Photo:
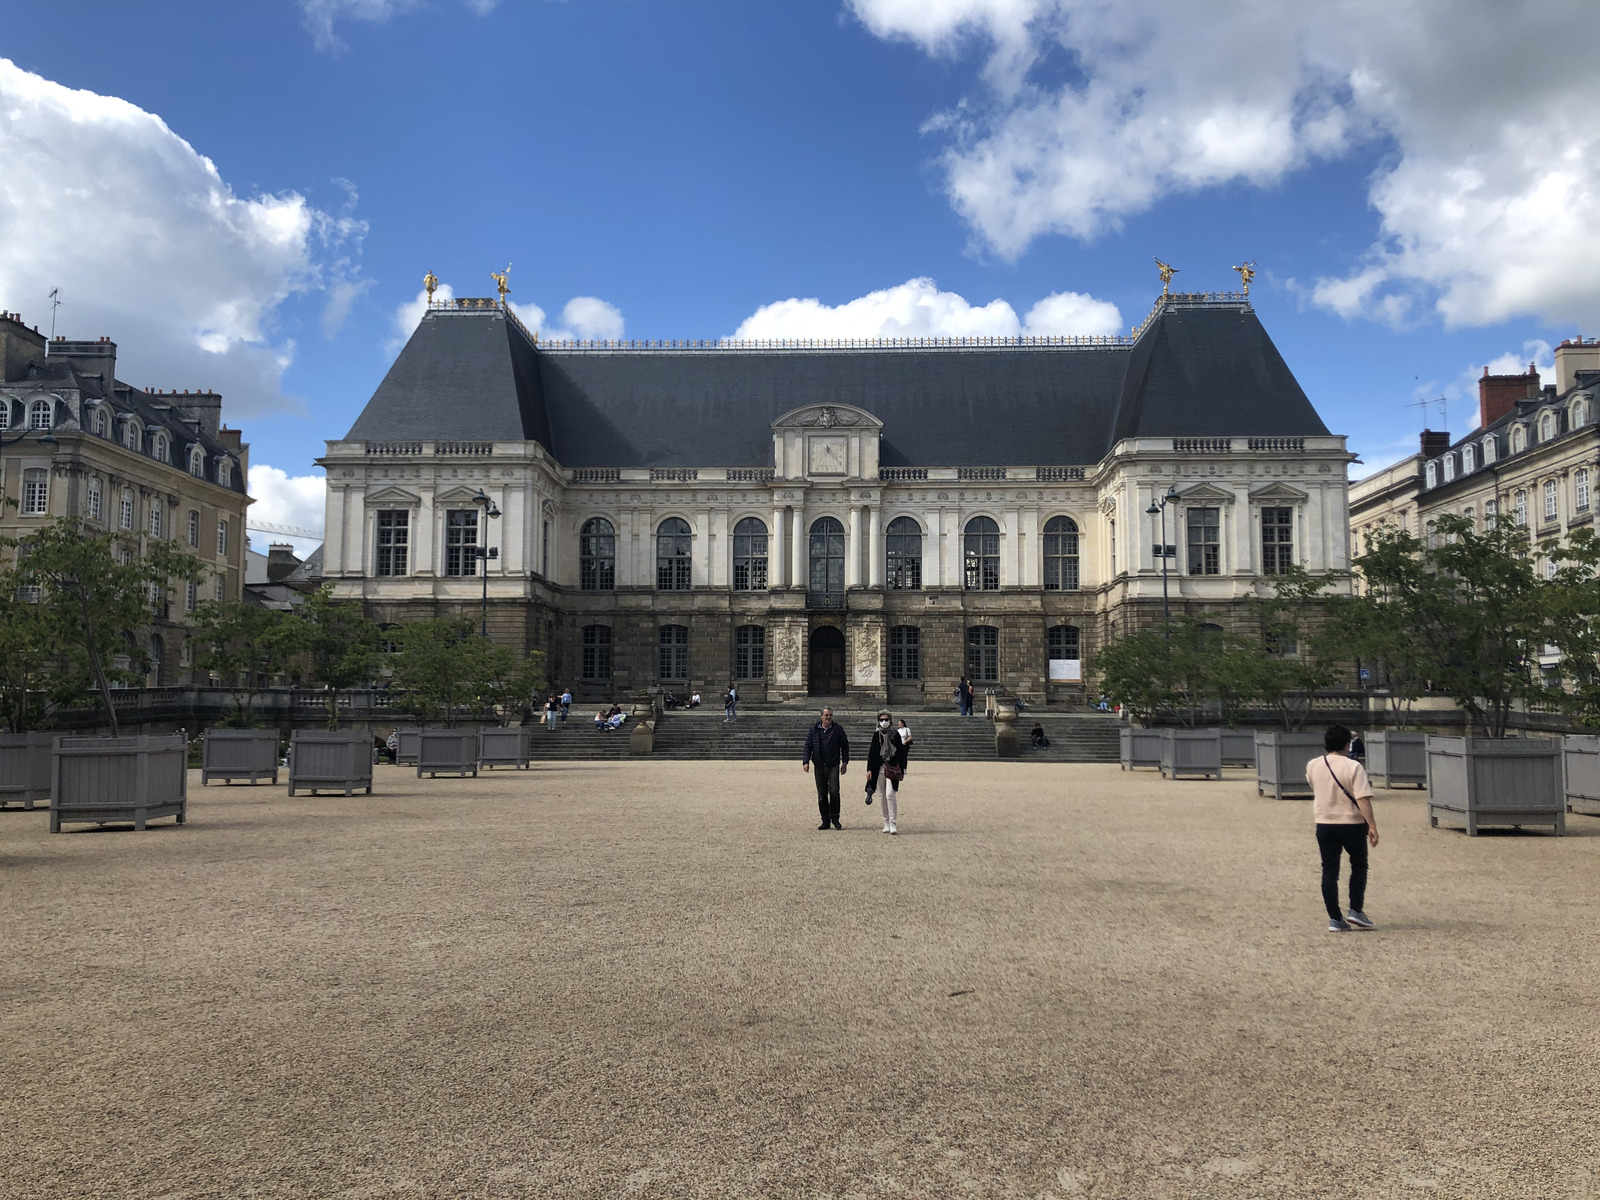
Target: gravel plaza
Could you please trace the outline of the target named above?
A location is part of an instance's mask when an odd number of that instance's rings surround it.
[[[1376,933],[1327,934],[1308,803],[1261,800],[1245,771],[1219,782],[1170,782],[1105,766],[912,762],[894,838],[862,803],[860,763],[845,777],[844,832],[817,832],[814,787],[797,763],[591,762],[421,782],[406,768],[378,767],[373,796],[286,796],[283,786],[191,787],[188,825],[46,834],[48,813],[0,812],[0,1197],[22,1198],[823,1197],[1600,1197],[1600,1066],[1596,1049],[1600,819],[1572,817],[1567,838],[1429,830],[1419,793],[1380,791],[1369,905]]]

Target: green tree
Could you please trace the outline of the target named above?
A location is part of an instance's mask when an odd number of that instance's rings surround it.
[[[1170,649],[1161,629],[1145,629],[1115,639],[1098,651],[1093,665],[1100,678],[1100,686],[1111,702],[1119,706],[1142,725],[1151,725],[1159,715],[1177,707],[1177,697],[1170,657]]]
[[[514,717],[519,717],[534,705],[536,698],[543,694],[548,686],[545,653],[538,650],[531,651],[520,659],[509,649],[497,647],[505,652],[494,656],[489,664],[493,672],[481,691],[482,701],[496,712],[502,725],[509,725]]]
[[[379,670],[381,633],[378,626],[363,614],[359,604],[334,600],[331,585],[324,585],[293,612],[300,624],[293,635],[295,643],[308,657],[312,677],[325,686],[329,730],[338,728],[338,701],[341,692],[370,684]]]
[[[81,672],[70,669],[71,664],[61,650],[62,629],[53,608],[41,602],[43,596],[22,571],[9,567],[0,570],[0,715],[10,733],[26,732],[56,706],[68,706],[81,700],[88,690],[88,680]]]
[[[290,658],[301,646],[305,625],[279,610],[268,609],[243,601],[207,601],[196,607],[194,631],[190,638],[196,665],[219,676],[233,694],[234,712],[224,724],[250,725],[253,721],[253,706],[258,690],[286,667]]]
[[[1340,679],[1341,669],[1353,656],[1340,640],[1328,614],[1339,602],[1323,594],[1335,583],[1335,576],[1314,576],[1298,565],[1267,579],[1268,595],[1252,597],[1248,605],[1259,623],[1260,643],[1234,651],[1249,660],[1246,686],[1253,697],[1276,711],[1286,732],[1302,728],[1317,693],[1329,688]]]
[[[1560,703],[1589,727],[1600,726],[1600,540],[1590,528],[1574,531],[1566,547],[1545,546],[1545,550],[1559,565],[1552,590],[1552,642],[1560,652],[1565,691]]]
[[[426,722],[442,718],[446,725],[453,725],[460,709],[477,710],[490,703],[497,690],[497,680],[509,681],[518,667],[512,651],[478,635],[476,623],[470,618],[438,618],[412,622],[399,631],[400,651],[394,658],[394,678],[404,694],[408,708]]]
[[[66,671],[84,674],[101,696],[113,736],[120,730],[111,692],[112,682],[142,683],[147,661],[139,646],[138,634],[150,625],[156,608],[164,605],[171,584],[198,579],[202,569],[198,560],[167,542],[155,542],[143,558],[126,552],[115,537],[99,532],[75,518],[60,518],[31,533],[19,551],[24,554],[20,573],[39,594],[59,635]]]

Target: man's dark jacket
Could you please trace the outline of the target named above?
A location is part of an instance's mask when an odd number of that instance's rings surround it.
[[[850,760],[849,741],[843,729],[837,722],[826,728],[818,721],[807,735],[802,761],[802,765],[814,762],[821,768],[844,767]]]

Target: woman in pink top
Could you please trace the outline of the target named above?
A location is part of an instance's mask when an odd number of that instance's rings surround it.
[[[1326,731],[1324,741],[1326,753],[1309,761],[1305,776],[1313,791],[1313,810],[1322,867],[1321,885],[1331,933],[1374,929],[1374,924],[1363,911],[1368,870],[1368,845],[1375,848],[1380,840],[1372,807],[1372,788],[1362,765],[1347,755],[1353,735],[1349,729],[1337,724]],[[1351,859],[1350,912],[1341,912],[1338,889],[1341,859],[1346,852]]]

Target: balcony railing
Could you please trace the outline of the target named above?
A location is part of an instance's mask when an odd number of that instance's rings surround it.
[[[1173,452],[1181,454],[1197,454],[1206,455],[1231,453],[1231,438],[1215,438],[1191,437],[1191,438],[1173,438]]]
[[[808,591],[806,595],[808,609],[815,610],[841,610],[845,608],[845,596],[843,592],[818,591]]]
[[[573,470],[573,483],[614,483],[620,481],[620,468],[578,468]]]
[[[775,476],[775,468],[730,468],[727,472],[727,479],[731,482],[770,482]]]
[[[1036,467],[1036,481],[1041,483],[1079,481],[1084,480],[1086,476],[1086,469],[1082,467],[1061,467]]]
[[[650,474],[651,482],[694,482],[698,480],[698,468],[652,468]]]
[[[1254,437],[1247,440],[1248,450],[1259,452],[1277,452],[1300,453],[1305,450],[1305,441],[1303,437]]]
[[[879,475],[880,481],[887,482],[917,482],[928,481],[928,468],[909,467],[888,467],[880,468]]]
[[[958,480],[967,481],[1004,481],[1007,477],[1007,469],[1003,467],[962,467],[957,469]]]

